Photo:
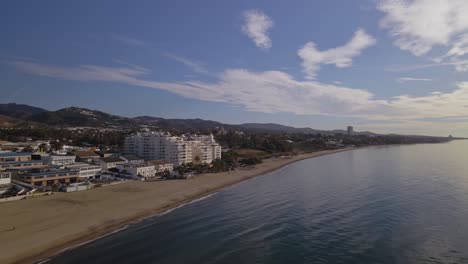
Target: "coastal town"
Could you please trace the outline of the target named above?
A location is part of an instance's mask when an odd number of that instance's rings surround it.
[[[387,140],[387,144],[392,144],[391,137],[356,135],[352,126],[347,127],[344,134],[326,136],[301,134],[286,134],[276,135],[269,133],[245,133],[241,131],[226,131],[222,129],[213,130],[221,144],[215,138],[214,134],[188,133],[178,133],[174,135],[167,131],[154,131],[144,126],[134,133],[118,131],[113,133],[125,134],[121,142],[112,148],[104,144],[92,145],[86,142],[78,142],[80,145],[66,145],[56,138],[48,139],[37,139],[21,137],[27,141],[16,142],[0,141],[0,202],[13,201],[47,195],[57,192],[75,192],[132,181],[157,181],[173,179],[187,179],[202,173],[225,172],[240,167],[254,166],[266,158],[282,157],[286,158],[309,152],[338,149],[369,145],[377,145],[383,138]],[[91,133],[89,128],[71,128],[76,132],[82,134]],[[90,129],[100,134],[106,134],[108,129]],[[9,132],[15,130],[3,130]]]
[[[247,124],[233,125],[199,119],[167,119],[144,116],[131,118],[116,116],[93,110],[73,107],[51,111],[24,105],[7,104],[0,106],[0,113],[7,122],[0,123],[0,235],[1,241],[10,241],[1,251],[0,263],[33,263],[74,245],[84,243],[148,218],[154,217],[258,176],[266,175],[297,161],[342,152],[351,155],[353,150],[363,147],[421,143],[440,143],[458,139],[453,137],[383,135],[357,130],[352,125],[336,130],[316,130],[309,128],[297,128],[274,124]]]
[[[96,148],[85,148],[77,146],[64,146],[59,150],[50,152],[50,141],[36,141],[16,143],[8,142],[0,142],[0,171],[0,201],[9,201],[50,194],[56,191],[70,192],[90,189],[132,180],[140,181],[160,179],[179,179],[191,177],[194,173],[173,170],[179,166],[186,164],[197,164],[210,166],[213,161],[221,159],[222,148],[215,140],[213,135],[190,135],[174,136],[167,132],[145,132],[133,134],[125,138],[124,147],[120,153],[106,152]],[[20,152],[14,152],[10,149],[14,149]]]

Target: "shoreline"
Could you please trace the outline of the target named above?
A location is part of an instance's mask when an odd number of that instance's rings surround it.
[[[197,175],[194,179],[182,180],[174,180],[154,183],[146,182],[132,182],[75,193],[64,194],[55,194],[45,198],[41,197],[30,200],[12,202],[7,205],[17,205],[24,203],[25,210],[29,207],[26,203],[31,204],[45,203],[56,200],[67,203],[80,208],[80,197],[86,197],[88,201],[94,198],[100,199],[99,191],[105,191],[110,194],[103,199],[114,199],[122,190],[127,196],[133,193],[142,197],[134,198],[125,196],[126,201],[123,202],[122,211],[126,207],[138,206],[138,202],[144,203],[143,199],[151,198],[156,199],[162,197],[166,200],[158,205],[150,204],[141,209],[137,209],[127,213],[118,212],[100,213],[105,216],[105,220],[91,226],[85,224],[76,228],[81,230],[73,231],[59,237],[49,238],[49,243],[40,247],[32,248],[13,253],[8,250],[0,255],[5,257],[0,257],[0,262],[9,263],[47,263],[47,260],[54,256],[92,242],[125,229],[132,225],[150,218],[157,217],[176,209],[214,194],[223,191],[248,180],[266,175],[298,161],[358,149],[360,148],[342,148],[344,149],[326,150],[302,154],[289,158],[273,158],[265,160],[253,168],[235,170],[230,172],[203,174]],[[24,231],[14,235],[8,233],[3,226],[9,220],[15,223],[15,217],[7,216],[0,220],[0,239],[7,242],[8,237],[21,237],[24,241],[29,239],[20,236],[27,236],[28,232]],[[162,194],[148,189],[151,188],[164,190],[165,185],[178,188],[191,187],[192,184],[199,188],[192,188],[188,190],[177,190],[175,197],[166,197]],[[36,237],[47,235],[58,235],[52,231],[48,234],[44,227],[33,227],[32,233],[37,232]],[[73,228],[74,224],[66,221],[77,219],[70,213],[71,216],[64,215],[61,223],[68,224],[68,228]],[[21,214],[22,205],[16,209],[12,206],[8,206],[12,214]],[[31,238],[28,242],[32,245],[41,242]],[[87,205],[100,212],[99,206]],[[75,215],[82,217],[78,212],[73,211]],[[67,196],[72,196],[76,199],[67,199]],[[15,227],[12,232],[22,229]],[[42,215],[38,218],[48,218]],[[108,215],[118,215],[116,218]],[[108,204],[103,200],[102,204]],[[0,204],[0,212],[3,208]],[[24,244],[21,240],[18,244]],[[59,213],[58,218],[63,216]],[[69,208],[65,206],[64,211]],[[119,203],[116,208],[119,209]],[[159,185],[159,187],[152,186]]]

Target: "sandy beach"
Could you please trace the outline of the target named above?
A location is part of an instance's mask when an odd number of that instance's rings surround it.
[[[0,204],[0,240],[2,241],[0,249],[0,263],[31,263],[52,255],[68,247],[88,241],[124,227],[130,223],[154,215],[192,200],[248,179],[268,173],[293,162],[301,160],[348,150],[350,149],[330,150],[298,155],[291,158],[285,158],[267,159],[253,168],[245,168],[226,173],[204,174],[188,180],[179,180],[140,182],[128,182],[112,186],[98,188],[86,191],[71,193],[55,193],[49,196]]]

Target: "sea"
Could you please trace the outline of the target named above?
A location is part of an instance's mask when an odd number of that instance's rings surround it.
[[[345,263],[468,263],[468,141],[459,140],[441,144],[425,144],[371,147],[333,154],[296,162],[271,173],[247,181],[161,215],[149,218],[124,229],[51,258],[47,263],[81,264],[86,263],[114,264],[119,263],[150,263],[173,264],[200,263]]]

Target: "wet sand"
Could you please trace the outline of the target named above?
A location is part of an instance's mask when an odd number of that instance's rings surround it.
[[[242,168],[226,173],[203,174],[187,180],[152,181],[148,182],[130,182],[73,193],[55,193],[49,196],[0,204],[0,263],[31,263],[55,254],[66,248],[91,240],[124,227],[130,223],[149,217],[245,180],[271,172],[290,163],[309,158],[350,150],[350,149],[320,151],[288,158],[267,159],[253,168]]]

